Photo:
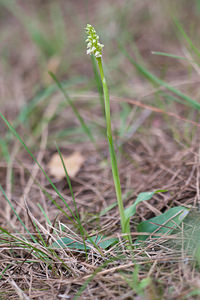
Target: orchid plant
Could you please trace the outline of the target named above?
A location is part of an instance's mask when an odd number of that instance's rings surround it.
[[[87,40],[86,38],[87,46],[87,54],[94,55],[97,61],[101,78],[103,88],[104,96],[104,101],[106,121],[107,133],[108,142],[111,161],[112,171],[115,188],[116,194],[119,209],[122,231],[122,233],[130,234],[130,227],[126,225],[126,220],[123,202],[122,197],[121,187],[117,162],[116,154],[113,141],[111,123],[110,107],[109,92],[104,73],[102,61],[102,50],[104,45],[99,42],[99,37],[96,32],[93,26],[87,24],[86,28]]]

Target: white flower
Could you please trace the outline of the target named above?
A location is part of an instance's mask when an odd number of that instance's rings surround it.
[[[102,57],[102,48],[105,46],[99,42],[99,36],[97,35],[95,30],[94,27],[89,24],[88,23],[86,27],[86,31],[88,38],[86,39],[87,45],[87,54],[90,54],[88,55],[94,54],[95,57],[98,58]]]

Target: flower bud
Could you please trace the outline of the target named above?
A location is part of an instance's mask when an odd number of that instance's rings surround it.
[[[103,57],[102,56],[102,48],[105,46],[99,42],[99,36],[97,35],[95,30],[94,27],[89,24],[87,24],[86,29],[87,36],[88,38],[86,39],[87,45],[87,54],[91,55],[92,54],[97,58]]]

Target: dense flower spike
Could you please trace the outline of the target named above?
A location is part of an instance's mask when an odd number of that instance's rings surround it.
[[[86,41],[87,43],[87,54],[92,55],[90,54],[94,54],[95,57],[98,58],[102,57],[102,48],[105,46],[99,42],[99,36],[97,35],[95,30],[94,27],[89,24],[87,24],[86,28],[86,32],[88,37]]]

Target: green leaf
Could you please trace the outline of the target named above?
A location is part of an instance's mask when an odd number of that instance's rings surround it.
[[[164,213],[160,215],[140,223],[137,228],[138,232],[150,233],[148,234],[150,235],[144,235],[139,237],[138,241],[145,240],[150,236],[155,239],[158,236],[152,236],[153,233],[158,234],[168,234],[172,233],[173,230],[177,228],[188,214],[190,210],[186,208],[181,206],[177,206],[177,207],[170,208],[169,210]]]
[[[91,247],[87,245],[87,246],[85,245],[81,242],[77,242],[70,238],[66,237],[62,238],[60,238],[60,239],[53,243],[52,242],[51,248],[66,248],[82,250],[88,249],[87,250],[91,249]],[[117,238],[108,238],[105,236],[98,235],[91,237],[84,242],[86,242],[90,244],[92,244],[92,242],[103,249],[106,249],[115,244],[119,241]]]
[[[87,246],[84,246],[84,244],[80,242],[77,242],[70,238],[66,237],[65,237],[63,238],[62,238],[53,243],[52,242],[51,248],[66,248],[82,250],[89,249],[91,248]]]
[[[109,238],[109,239],[105,237],[104,238],[99,244],[100,247],[104,249],[110,248],[109,247],[114,245],[115,244],[119,242],[119,241],[118,239],[113,237],[114,238]]]
[[[166,192],[166,190],[157,190],[153,192],[144,192],[139,194],[136,200],[132,205],[125,209],[124,214],[125,212],[125,218],[126,220],[125,227],[129,226],[130,217],[134,216],[134,215],[136,212],[136,208],[139,203],[145,201],[150,200],[154,194],[162,192]]]

